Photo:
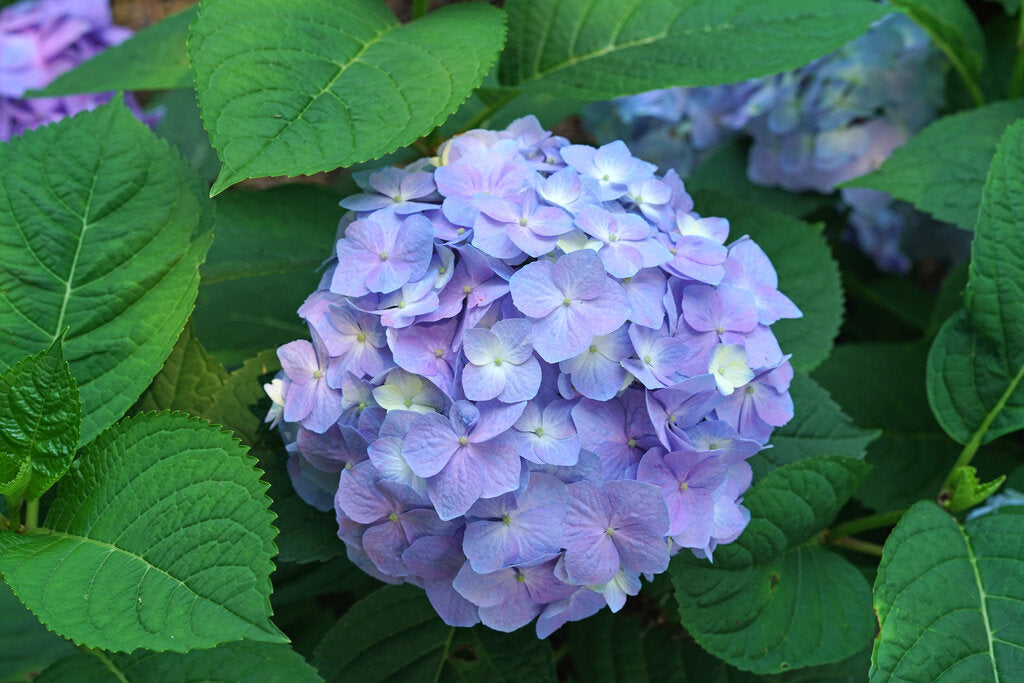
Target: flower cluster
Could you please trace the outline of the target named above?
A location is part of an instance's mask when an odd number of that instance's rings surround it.
[[[19,135],[25,131],[98,106],[110,100],[113,93],[84,94],[49,98],[22,98],[27,91],[43,88],[60,75],[108,48],[122,42],[132,35],[132,30],[113,24],[108,0],[23,0],[0,10],[0,142]],[[140,118],[146,120],[132,97],[126,94],[125,101]]]
[[[704,153],[723,140],[743,133],[752,139],[748,160],[748,177],[755,183],[796,191],[832,192],[838,184],[873,170],[914,133],[935,118],[944,97],[945,61],[918,25],[902,14],[889,14],[867,33],[833,53],[795,71],[733,85],[657,91],[600,104],[584,111],[584,121],[599,140],[623,137],[664,169],[675,168],[685,177]],[[849,223],[856,241],[883,269],[901,271],[910,266],[900,248],[900,238],[910,214],[892,207],[891,197],[873,190],[843,190],[841,197],[850,210]]]
[[[633,157],[620,140],[595,149],[554,136],[528,116],[499,131],[473,130],[444,144],[436,158],[356,176],[363,191],[340,202],[348,212],[320,288],[299,308],[312,338],[290,342],[277,350],[284,372],[267,388],[291,454],[288,466],[296,489],[309,504],[336,511],[340,535],[353,562],[384,581],[421,585],[446,623],[514,630],[536,618],[539,637],[608,605],[615,610],[640,589],[640,575],[665,571],[671,554],[686,547],[702,558],[741,534],[750,516],[740,503],[752,475],[746,462],[794,412],[788,388],[793,372],[768,326],[802,314],[777,288],[777,276],[766,254],[746,236],[727,244],[728,221],[699,215],[676,172],[658,176],[654,165]]]

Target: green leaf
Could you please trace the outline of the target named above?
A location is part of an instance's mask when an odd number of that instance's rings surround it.
[[[294,185],[258,192],[233,192],[217,198],[216,236],[208,258],[201,271],[203,278],[193,319],[198,337],[216,359],[225,364],[236,364],[272,345],[279,345],[308,335],[307,326],[297,315],[296,310],[318,285],[321,275],[316,269],[331,255],[338,221],[342,213],[333,194],[315,187]]]
[[[887,10],[865,0],[692,0],[683,3],[672,0],[509,0],[504,4],[509,16],[509,39],[501,61],[500,80],[506,86],[585,99],[604,99],[677,85],[695,86],[728,83],[796,68],[855,39]]]
[[[155,94],[151,101],[152,106],[161,110],[163,114],[155,130],[156,134],[165,139],[175,147],[189,163],[202,180],[208,184],[213,182],[220,170],[220,162],[200,118],[194,90],[173,90]]]
[[[990,104],[979,108],[943,117],[928,126],[895,152],[878,170],[845,183],[849,187],[866,187],[885,191],[942,221],[951,223],[969,231],[975,227],[985,179],[999,141],[1007,126],[1024,115],[1024,98]]]
[[[64,659],[46,669],[36,681],[40,683],[148,683],[154,681],[255,681],[301,683],[322,681],[315,670],[286,644],[241,641],[224,644],[213,649],[195,650],[187,653],[151,652],[143,651],[131,654],[121,654],[92,651]]]
[[[0,375],[0,455],[6,466],[0,479],[10,478],[10,494],[31,500],[39,498],[68,470],[77,449],[82,418],[82,405],[76,383],[63,356],[62,336],[58,336],[48,349],[21,361]],[[15,485],[25,477],[22,470],[26,459],[30,466],[29,479],[21,490]]]
[[[31,458],[27,456],[18,458],[0,450],[0,495],[5,496],[7,508],[10,515],[16,519],[20,519],[18,512],[23,501],[27,490],[32,480],[33,471]]]
[[[1024,120],[1009,127],[1000,143],[986,181],[972,251],[965,301],[966,310],[949,318],[937,334],[928,359],[927,385],[929,402],[938,421],[946,432],[959,443],[984,444],[1002,435],[1024,427],[1024,388],[1019,386],[1024,374],[1024,244],[1020,237],[1024,224],[1024,206],[1017,200],[1024,189]]]
[[[241,368],[232,373],[222,387],[212,398],[211,404],[201,415],[233,431],[249,447],[264,472],[264,480],[270,484],[271,509],[277,517],[275,524],[280,532],[277,542],[280,560],[299,562],[322,561],[333,557],[342,551],[343,545],[337,536],[338,526],[333,512],[325,514],[304,502],[295,491],[287,471],[288,455],[276,430],[269,430],[263,421],[270,404],[262,386],[280,366],[274,350],[267,350],[246,361]]]
[[[225,369],[212,359],[195,337],[191,323],[188,323],[165,362],[163,368],[135,406],[136,412],[169,409],[202,416],[213,401],[214,395],[229,378]]]
[[[216,199],[215,238],[201,272],[204,285],[221,281],[294,271],[313,272],[332,254],[339,220],[346,211],[338,206],[339,197],[328,191],[311,185],[292,184],[261,191],[232,192]]]
[[[821,228],[746,201],[715,192],[694,192],[695,209],[703,216],[722,216],[729,220],[731,241],[747,234],[766,252],[778,274],[780,291],[789,297],[802,311],[803,318],[780,320],[771,327],[784,353],[793,354],[791,362],[796,369],[808,372],[816,367],[827,357],[839,330],[843,313],[843,297],[837,265],[821,232]]]
[[[282,5],[275,0],[205,0],[191,32],[190,52],[203,119],[224,166],[211,192],[215,195],[234,183],[249,177],[307,174],[334,169],[379,156],[409,144],[442,123],[480,83],[501,49],[505,34],[503,13],[482,3],[450,5],[407,24],[400,24],[381,0],[316,0]]]
[[[868,447],[866,460],[873,468],[854,497],[867,506],[881,512],[907,506],[923,498],[934,497],[961,449],[945,435],[929,409],[924,384],[927,350],[927,344],[864,343],[839,345],[814,375],[860,425],[882,429],[881,437]]]
[[[442,682],[453,681],[496,681],[543,683],[554,683],[558,680],[556,676],[552,648],[549,641],[538,639],[529,625],[511,633],[502,633],[483,626],[477,626],[470,629],[454,629],[455,633],[450,646],[450,653],[437,679]]]
[[[52,630],[82,645],[114,651],[142,649],[182,651],[245,638],[270,642],[287,640],[269,621],[269,597],[275,534],[265,488],[244,448],[230,435],[202,421],[176,413],[147,413],[120,422],[88,445],[62,480],[42,528],[18,540],[0,542],[0,573],[30,610]]]
[[[866,448],[879,436],[879,432],[858,427],[853,422],[832,399],[827,391],[803,373],[796,372],[789,390],[794,402],[794,418],[783,427],[774,431],[770,442],[772,447],[758,453],[749,461],[754,471],[755,479],[759,479],[774,468],[823,455],[835,455],[859,460],[864,458]]]
[[[352,606],[333,629],[328,632],[316,650],[313,663],[327,681],[356,681],[365,680],[416,683],[423,681],[437,681],[450,651],[455,629],[444,624],[437,616],[422,589],[406,584],[384,587]]]
[[[186,43],[189,26],[196,14],[196,7],[190,7],[144,29],[119,45],[107,49],[60,76],[42,90],[29,92],[29,97],[50,97],[117,90],[125,91],[140,90],[192,89],[192,77],[189,67]]]
[[[903,10],[921,26],[943,52],[960,76],[978,106],[984,103],[979,84],[981,73],[985,60],[985,41],[981,28],[970,7],[962,0],[890,0],[893,6]]]
[[[751,522],[737,541],[715,549],[713,565],[684,553],[676,556],[670,567],[683,626],[706,651],[741,669],[764,674],[836,662],[853,655],[869,643],[874,629],[870,606],[870,592],[864,576],[844,558],[810,542],[831,521],[862,480],[869,466],[851,458],[824,456],[790,464],[771,471],[744,496],[744,504],[751,512]]]
[[[123,415],[148,386],[174,345],[192,308],[198,285],[198,266],[209,247],[212,204],[192,170],[119,101],[24,134],[0,147],[0,249],[5,262],[0,271],[0,370],[51,344],[67,326],[63,350],[78,384],[84,409],[79,444],[85,444]]]
[[[747,170],[749,143],[741,139],[735,139],[715,147],[696,167],[686,180],[686,187],[689,192],[715,191],[742,198],[767,208],[795,217],[805,216],[834,202],[831,197],[814,192],[791,192],[755,184],[748,179]]]
[[[970,508],[980,503],[996,492],[1007,478],[1003,475],[989,482],[983,484],[978,480],[976,467],[960,466],[954,471],[951,486],[951,497],[947,507],[952,512],[959,512]]]
[[[602,610],[588,619],[569,623],[569,651],[573,666],[582,681],[597,683],[629,682],[636,683],[647,683],[658,670],[648,665],[646,649],[646,635],[642,624],[634,619],[626,618],[622,615],[613,615],[607,610]],[[680,672],[684,681],[686,673]]]
[[[1021,515],[1002,513],[986,515],[969,522],[963,527],[933,502],[920,502],[906,514],[886,541],[874,588],[874,602],[880,628],[874,646],[870,676],[871,681],[914,680],[1005,681],[1020,680],[1024,673],[1024,632],[1021,628],[1020,607],[1024,600],[1024,545],[1021,541]]]
[[[37,680],[36,675],[54,661],[77,652],[70,642],[49,632],[18,600],[7,585],[0,581],[0,643],[3,643],[3,657],[0,657],[0,680],[7,682]]]

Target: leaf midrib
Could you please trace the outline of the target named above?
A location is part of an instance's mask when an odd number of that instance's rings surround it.
[[[88,221],[99,175],[98,167],[93,173],[88,196],[82,214],[81,220],[82,226],[75,252],[67,278],[64,282],[65,290],[55,329],[52,335],[51,343],[57,339],[61,331],[66,313],[68,303],[71,297],[73,289],[72,284],[74,280],[82,248],[86,234],[91,226]],[[101,158],[104,153],[104,143],[101,138],[99,154]]]
[[[971,566],[975,582],[979,595],[980,610],[983,618],[984,628],[988,644],[988,654],[992,668],[994,681],[1000,681],[999,674],[995,659],[992,630],[987,607],[987,594],[983,586],[979,569],[977,565],[977,559],[969,538],[960,524],[955,524],[964,541],[967,553],[967,558]]]

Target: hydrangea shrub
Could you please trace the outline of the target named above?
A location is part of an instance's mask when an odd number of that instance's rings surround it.
[[[601,0],[428,3],[421,0],[203,0],[127,37],[104,2],[0,0],[0,117],[8,135],[0,154],[0,680],[534,681],[585,680],[1021,680],[1023,576],[1020,491],[1024,490],[1024,310],[1021,305],[1024,162],[1024,68],[1017,43],[1020,3],[977,0]],[[860,213],[868,222],[901,225],[907,277],[880,274],[844,243]],[[644,132],[614,132],[592,147],[576,116],[590,101],[614,100]],[[880,190],[973,236],[969,268],[928,257],[946,238],[887,195],[859,190]],[[115,17],[149,15],[188,3],[117,0]],[[165,112],[156,130],[139,120],[131,91]]]
[[[277,350],[284,373],[268,388],[290,450],[289,471],[298,492],[313,506],[334,510],[349,558],[381,580],[419,584],[447,624],[512,631],[536,618],[539,637],[607,605],[615,612],[640,588],[640,576],[661,573],[680,549],[710,559],[716,546],[736,539],[750,520],[741,500],[752,479],[747,459],[766,446],[773,429],[792,419],[791,367],[769,328],[775,321],[802,315],[782,292],[768,256],[747,236],[730,236],[726,218],[701,216],[675,172],[661,176],[618,141],[596,148],[568,143],[526,116],[500,131],[472,130],[441,145],[436,158],[365,172],[356,178],[363,191],[342,201],[347,213],[320,287],[298,311],[310,327],[311,340],[292,341]]]

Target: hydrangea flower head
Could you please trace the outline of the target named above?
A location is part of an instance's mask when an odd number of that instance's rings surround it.
[[[640,590],[641,575],[661,572],[682,548],[709,559],[717,545],[736,539],[749,518],[741,499],[752,478],[746,460],[766,445],[772,429],[793,414],[788,388],[792,373],[768,325],[801,312],[778,289],[778,278],[766,254],[744,235],[730,242],[728,220],[699,215],[677,174],[658,175],[619,141],[597,149],[556,138],[529,116],[500,131],[471,131],[444,144],[436,158],[360,176],[363,192],[349,198],[329,270],[298,313],[308,323],[312,341],[296,340],[279,349],[284,371],[268,388],[275,403],[268,420],[277,420],[294,459],[289,469],[297,492],[314,507],[333,507],[351,560],[379,579],[421,585],[440,616],[449,624],[515,630],[535,620],[539,637],[606,606],[615,611]]]
[[[643,156],[665,170],[673,168],[685,177],[721,142],[744,135],[751,140],[747,166],[748,177],[757,184],[795,191],[833,192],[840,183],[873,171],[898,147],[937,116],[944,99],[946,61],[921,28],[906,16],[893,12],[874,25],[867,33],[831,54],[793,71],[736,84],[654,91],[588,106],[583,113],[584,123],[600,142],[622,137]],[[890,195],[869,189],[843,190],[841,200],[849,213],[850,235],[881,269],[904,273],[911,262],[901,249],[901,235],[926,219],[894,205]]]
[[[132,35],[132,30],[113,24],[108,0],[22,0],[0,10],[0,142],[23,132],[96,107],[110,100],[114,93],[83,94],[48,98],[24,98],[26,91],[44,88],[60,75],[108,48],[121,43]],[[155,125],[155,119],[144,115],[131,95],[125,95],[125,103],[144,121]]]

